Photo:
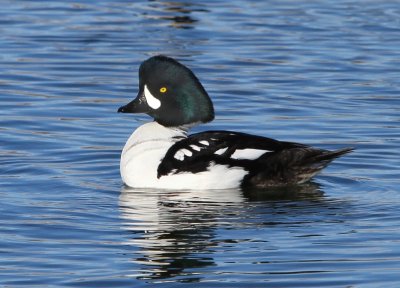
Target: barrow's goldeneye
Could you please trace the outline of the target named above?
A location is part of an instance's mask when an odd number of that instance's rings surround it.
[[[351,151],[352,147],[333,151],[314,148],[303,144],[279,141],[265,137],[230,131],[209,131],[188,135],[188,129],[199,123],[211,122],[214,118],[214,111],[212,102],[203,86],[191,70],[174,59],[159,55],[150,58],[142,63],[139,70],[139,91],[137,97],[126,105],[119,108],[117,112],[128,113],[145,113],[153,117],[154,121],[138,127],[127,141],[121,155],[120,170],[123,182],[130,187],[173,189],[221,189],[251,186],[258,187],[299,184],[306,182],[334,159]]]

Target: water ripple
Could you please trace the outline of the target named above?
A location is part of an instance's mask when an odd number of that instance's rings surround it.
[[[297,4],[292,1],[217,1],[206,3],[191,1],[99,1],[6,1],[0,12],[0,84],[2,109],[0,119],[0,196],[0,254],[1,283],[6,286],[53,287],[140,287],[158,285],[173,287],[195,282],[196,287],[336,287],[340,286],[397,287],[400,257],[398,228],[400,119],[399,80],[399,8],[396,2],[318,1]],[[138,125],[149,120],[149,116],[116,114],[116,109],[137,94],[137,69],[140,62],[152,55],[161,53],[177,58],[192,68],[199,77],[215,103],[216,121],[193,130],[231,129],[292,141],[303,142],[330,149],[354,145],[355,152],[338,160],[307,186],[266,191],[176,191],[132,190],[122,186],[119,174],[119,154],[126,139]]]

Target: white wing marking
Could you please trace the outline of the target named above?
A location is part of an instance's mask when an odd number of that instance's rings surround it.
[[[200,151],[201,149],[201,148],[195,145],[189,145],[192,149],[196,151]]]
[[[225,147],[227,148],[222,148],[214,152],[214,154],[221,155],[226,152],[226,150],[229,148]]]
[[[264,150],[248,148],[246,149],[236,150],[231,156],[231,158],[236,159],[244,159],[253,160],[258,158],[262,155],[267,152],[272,152],[268,150]]]
[[[189,157],[192,156],[192,152],[190,150],[186,149],[181,149],[184,154],[184,155]]]
[[[180,161],[183,161],[185,156],[190,157],[191,157],[193,153],[189,150],[184,148],[179,150],[175,153],[174,158]]]
[[[200,142],[199,140],[199,143],[204,145],[209,146],[209,142],[205,140],[201,140]]]
[[[174,158],[180,161],[183,161],[184,159],[184,155],[183,151],[179,150],[175,153]]]

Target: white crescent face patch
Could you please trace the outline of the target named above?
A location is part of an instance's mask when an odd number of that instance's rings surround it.
[[[144,93],[147,103],[151,108],[156,110],[157,109],[161,106],[161,101],[154,97],[148,89],[146,84],[145,86],[144,84]]]

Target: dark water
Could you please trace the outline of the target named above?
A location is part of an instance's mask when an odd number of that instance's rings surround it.
[[[398,287],[400,283],[400,180],[400,97],[400,4],[396,1],[219,1],[73,1],[6,1],[0,1],[0,144],[0,286],[5,287],[145,287],[157,284],[167,287],[178,287],[190,284],[194,287]],[[357,147],[355,152],[338,160],[308,185],[279,191],[206,191],[194,192],[138,191],[123,188],[119,174],[119,154],[129,134],[149,117],[116,114],[117,108],[132,99],[137,91],[137,69],[141,61],[159,52],[179,59],[194,70],[214,100],[217,116],[214,122],[196,129],[230,129],[311,144],[324,148]]]

